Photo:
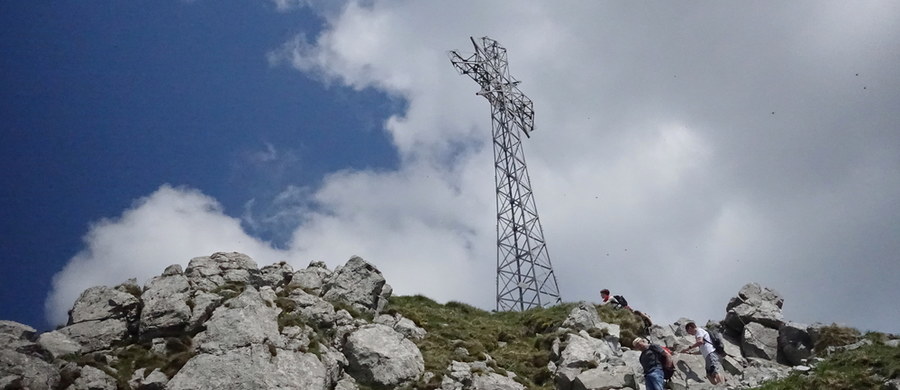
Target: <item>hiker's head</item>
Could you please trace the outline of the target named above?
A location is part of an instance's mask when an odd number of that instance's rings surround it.
[[[690,322],[685,325],[685,329],[689,334],[694,335],[696,334],[697,328],[696,324],[694,322]]]
[[[643,351],[647,349],[649,345],[649,341],[644,338],[638,337],[633,340],[632,345],[634,349],[641,351]]]
[[[600,293],[601,295],[604,299],[608,297],[609,297],[610,293],[611,292],[607,289],[602,289]]]

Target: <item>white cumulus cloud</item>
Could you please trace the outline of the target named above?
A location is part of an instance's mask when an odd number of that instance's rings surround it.
[[[835,321],[872,329],[897,331],[897,314],[889,310],[900,291],[891,278],[899,272],[900,183],[900,110],[900,51],[900,26],[884,16],[900,13],[897,4],[886,2],[833,2],[690,5],[660,2],[649,8],[620,3],[478,2],[373,1],[327,6],[325,31],[314,37],[299,36],[269,54],[273,64],[288,64],[318,79],[359,89],[373,88],[407,101],[407,109],[383,124],[400,157],[399,169],[342,171],[328,175],[320,187],[299,192],[288,186],[285,195],[304,207],[284,211],[298,223],[287,248],[280,252],[240,231],[239,221],[224,215],[212,199],[190,191],[163,187],[117,219],[93,226],[84,249],[57,277],[49,305],[57,318],[82,287],[161,272],[156,260],[242,249],[262,263],[284,257],[298,267],[315,258],[336,265],[355,253],[378,265],[399,294],[422,293],[441,300],[457,299],[488,308],[493,307],[495,260],[493,172],[488,103],[476,95],[477,85],[451,68],[446,50],[471,51],[468,37],[488,35],[509,49],[510,71],[536,106],[536,132],[525,143],[527,162],[551,257],[564,300],[596,300],[600,288],[610,288],[662,322],[686,316],[699,320],[723,318],[726,301],[746,282],[757,281],[784,293],[786,317],[800,322]],[[275,1],[280,10],[300,2]]]

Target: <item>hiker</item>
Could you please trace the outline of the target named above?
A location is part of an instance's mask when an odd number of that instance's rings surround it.
[[[685,329],[690,335],[695,336],[696,342],[692,345],[684,349],[681,353],[690,353],[687,351],[699,346],[700,353],[704,356],[707,377],[713,385],[725,382],[720,372],[719,356],[715,351],[712,341],[709,334],[706,330],[698,328],[694,322],[690,322],[686,324]]]
[[[626,308],[631,310],[627,302],[624,297],[620,295],[612,296],[611,297],[610,292],[607,288],[600,291],[602,300],[599,305],[603,306],[604,305],[611,304],[615,309],[622,308]]]
[[[649,335],[650,330],[653,324],[653,323],[650,317],[645,313],[639,310],[634,310],[634,314],[641,320],[644,326],[644,331],[646,335]]]
[[[633,347],[641,353],[639,360],[644,372],[645,383],[647,390],[663,390],[665,380],[671,377],[674,373],[674,363],[671,354],[658,345],[652,344],[645,338],[637,337],[632,343]]]

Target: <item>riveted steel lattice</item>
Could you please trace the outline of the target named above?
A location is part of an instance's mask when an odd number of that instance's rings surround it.
[[[528,138],[534,127],[534,114],[532,101],[517,88],[518,82],[509,75],[506,49],[490,38],[482,37],[480,46],[472,37],[475,53],[465,58],[455,51],[450,52],[451,62],[461,74],[469,76],[480,85],[481,89],[477,94],[484,97],[490,102],[491,108],[497,205],[497,310],[524,310],[556,304],[561,300],[538,216],[521,142],[523,133]]]

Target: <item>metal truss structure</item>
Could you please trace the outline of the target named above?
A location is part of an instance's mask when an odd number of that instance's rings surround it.
[[[482,87],[477,94],[486,98],[491,106],[497,211],[497,311],[521,310],[552,305],[561,301],[557,282],[553,271],[538,215],[522,148],[522,133],[528,138],[534,129],[534,113],[532,101],[519,90],[517,81],[509,75],[506,49],[490,38],[482,37],[480,45],[471,37],[476,52],[465,58],[455,51],[450,52],[451,63],[461,74],[469,76]]]

